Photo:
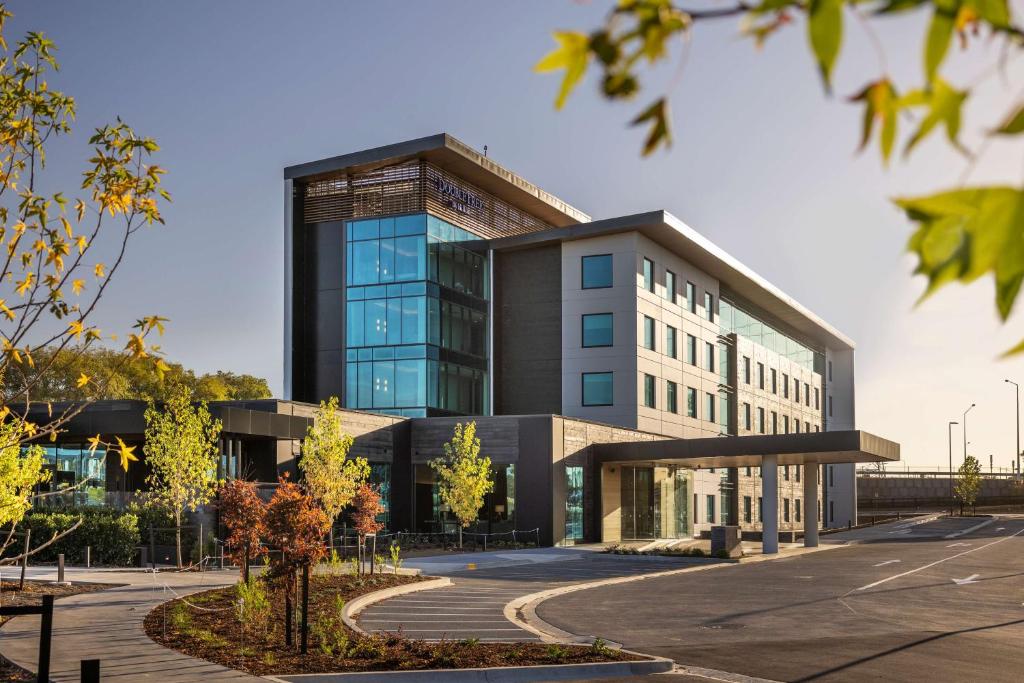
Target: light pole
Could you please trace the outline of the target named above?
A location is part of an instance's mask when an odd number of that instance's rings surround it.
[[[964,411],[963,416],[962,428],[963,436],[963,452],[964,460],[966,460],[967,454],[967,449],[966,428],[966,417],[970,410],[974,408],[976,404],[972,403],[968,409]]]
[[[1019,384],[1006,378],[1003,382],[1015,385],[1016,395],[1016,448],[1014,460],[1017,464],[1017,469],[1019,473],[1020,467],[1019,460],[1021,456],[1020,439],[1020,415]]]
[[[950,510],[950,516],[953,517],[953,485],[952,462],[952,426],[959,423],[955,421],[951,421],[948,423],[949,447],[949,488]]]

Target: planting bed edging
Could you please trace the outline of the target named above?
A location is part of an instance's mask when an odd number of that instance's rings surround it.
[[[674,666],[673,660],[653,656],[647,660],[622,662],[586,663],[579,664],[457,669],[442,669],[411,671],[309,674],[266,676],[269,680],[292,683],[518,683],[530,683],[536,681],[576,681],[615,677],[638,676],[671,672]]]
[[[367,607],[380,601],[404,594],[448,586],[453,582],[447,577],[442,577],[389,588],[363,595],[351,601],[345,605],[342,616],[343,623],[358,634],[365,636],[370,635],[357,624],[356,619],[359,613]],[[335,675],[337,674],[309,674],[309,676]]]

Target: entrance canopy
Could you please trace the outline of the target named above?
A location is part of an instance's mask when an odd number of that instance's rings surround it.
[[[775,435],[758,435],[597,444],[593,446],[597,463],[613,462],[675,464],[689,467],[716,468],[760,466],[765,456],[775,456],[777,465],[825,464],[899,461],[899,444],[859,430]]]

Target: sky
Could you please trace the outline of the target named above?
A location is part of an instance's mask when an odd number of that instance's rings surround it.
[[[944,467],[948,457],[947,424],[976,402],[967,419],[968,452],[1005,469],[1014,455],[1016,431],[1014,393],[1004,378],[1024,383],[1024,357],[1000,361],[999,355],[1024,336],[1021,314],[1002,326],[996,317],[991,280],[946,288],[917,307],[924,280],[911,276],[915,260],[904,252],[912,227],[888,199],[952,187],[964,171],[966,162],[936,135],[909,159],[883,166],[875,149],[858,156],[860,111],[845,99],[885,71],[905,90],[920,84],[924,15],[869,22],[884,48],[881,57],[861,24],[848,20],[832,97],[823,91],[799,21],[758,49],[740,35],[734,18],[699,26],[687,47],[675,46],[670,62],[643,75],[641,100],[611,104],[601,98],[592,73],[560,112],[552,107],[559,77],[534,73],[531,66],[553,47],[552,29],[594,29],[612,2],[563,0],[291,3],[248,0],[149,2],[14,0],[7,40],[33,29],[55,40],[62,69],[49,82],[77,100],[76,135],[51,149],[46,182],[55,188],[76,189],[88,152],[87,133],[119,116],[163,147],[156,161],[169,171],[165,183],[175,200],[163,211],[168,225],[143,232],[134,243],[96,322],[107,329],[123,329],[143,314],[158,313],[171,319],[162,344],[169,358],[201,372],[227,370],[266,376],[277,396],[282,393],[283,281],[283,168],[289,165],[446,131],[564,200],[597,218],[661,209],[671,212],[856,340],[857,427],[900,442],[904,467]],[[963,139],[973,149],[1014,101],[1024,70],[1011,61],[1006,74],[980,81],[964,118]],[[665,92],[671,97],[676,137],[671,150],[641,158],[642,132],[626,125],[649,98]],[[969,181],[1022,183],[1024,146],[1012,141],[990,146],[973,167]],[[973,83],[999,58],[996,45],[976,39],[965,53],[954,47],[944,73],[958,88]],[[963,435],[953,431],[953,458],[963,457]]]

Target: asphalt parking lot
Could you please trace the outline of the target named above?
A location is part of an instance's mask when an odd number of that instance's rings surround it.
[[[709,572],[689,573],[585,590],[556,597],[538,605],[538,615],[546,621],[571,633],[601,637],[643,652],[670,657],[680,664],[778,681],[1024,681],[1024,517],[1002,517],[974,531],[981,519],[946,519],[877,528],[873,535],[863,534],[859,544],[767,562],[744,564]]]

